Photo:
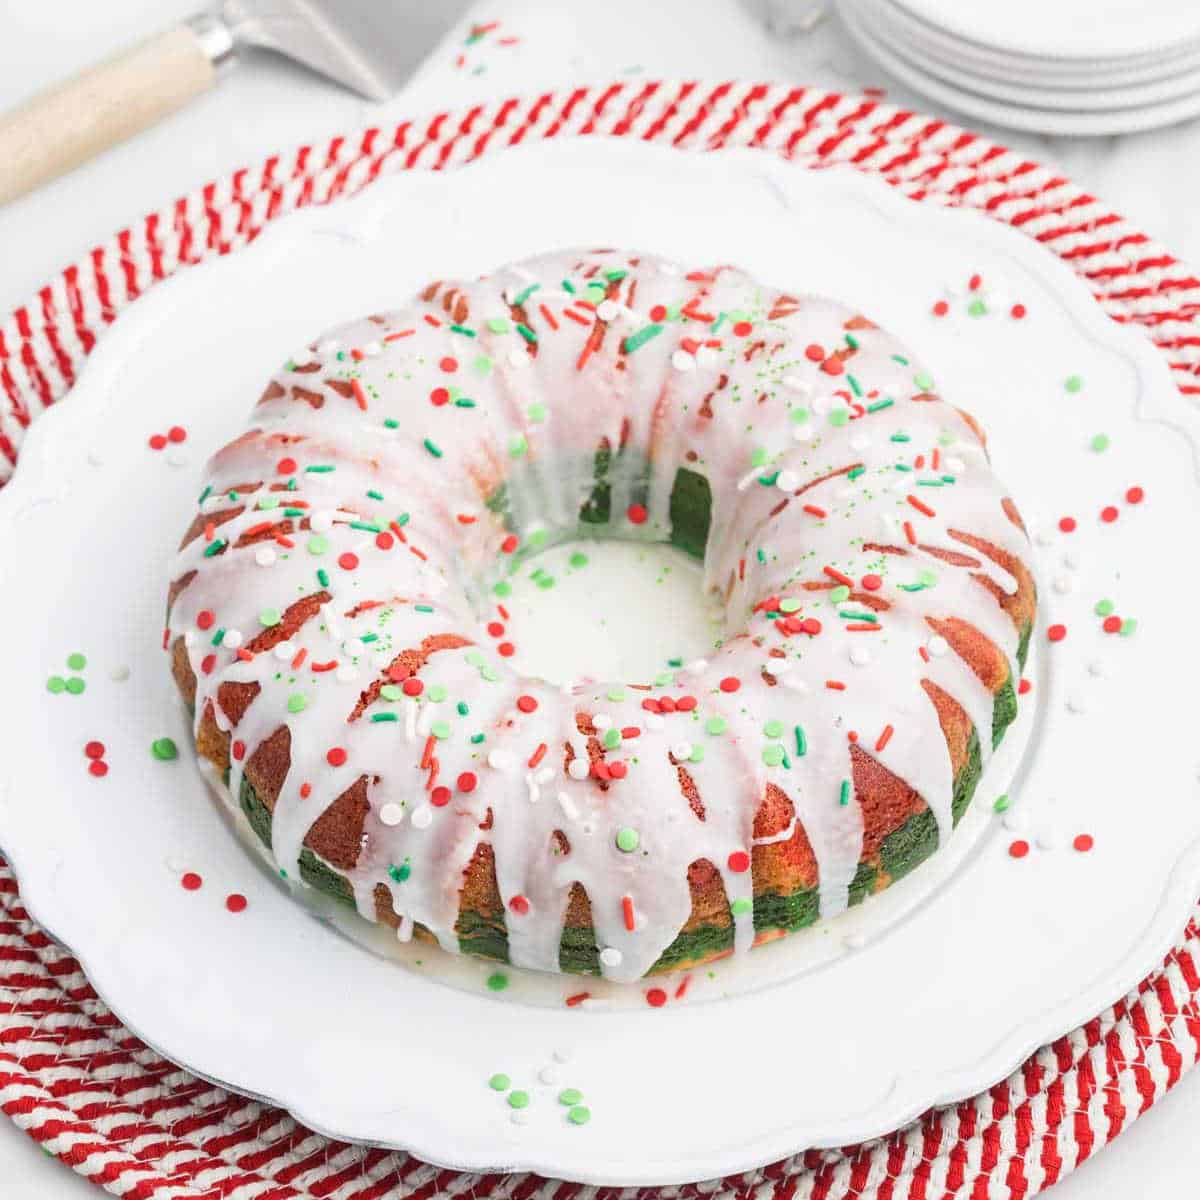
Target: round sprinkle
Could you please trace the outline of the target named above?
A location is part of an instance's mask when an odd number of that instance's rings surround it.
[[[1090,439],[1090,447],[1094,452],[1101,453],[1108,449],[1111,443],[1108,435],[1099,432]]]
[[[627,826],[623,826],[617,832],[615,840],[618,849],[626,853],[631,853],[637,850],[640,844],[640,836],[636,830]]]
[[[727,728],[727,723],[726,719],[720,716],[714,716],[707,719],[706,724],[706,730],[709,734],[716,735],[722,734]]]
[[[1002,794],[993,802],[993,810],[999,814],[1008,810],[1010,806],[1010,797],[1006,794]]]
[[[432,390],[429,397],[431,402],[436,406],[443,406],[449,402],[450,398],[450,391],[444,387],[437,387]]]
[[[1083,388],[1083,378],[1076,374],[1067,377],[1064,383],[1065,390],[1069,393],[1077,393]]]
[[[1108,616],[1114,612],[1115,608],[1114,602],[1111,599],[1103,598],[1096,603],[1094,610],[1097,615],[1103,617]]]
[[[272,608],[265,608],[259,612],[259,620],[261,625],[265,627],[273,627],[281,623],[282,617],[278,609]]]
[[[66,688],[66,682],[61,676],[55,675],[51,675],[47,680],[47,690],[53,694],[58,694],[63,692]]]
[[[510,1078],[507,1074],[501,1073],[496,1073],[491,1076],[488,1081],[488,1087],[495,1091],[500,1092],[507,1091],[511,1084]]]
[[[1094,838],[1089,834],[1084,833],[1076,836],[1073,840],[1072,844],[1075,850],[1082,853],[1086,853],[1092,849],[1094,845]]]
[[[451,733],[451,727],[448,721],[444,720],[433,721],[430,727],[430,731],[433,736],[439,740],[444,740],[450,737]]]
[[[1102,627],[1105,632],[1111,634],[1120,633],[1122,626],[1122,621],[1120,617],[1115,615],[1110,615],[1103,620]]]
[[[1100,516],[1101,520],[1107,523],[1111,523],[1117,520],[1119,515],[1119,511],[1116,506],[1109,505],[1104,507],[1101,511]]]
[[[196,620],[196,625],[200,630],[205,631],[211,628],[215,621],[215,615],[209,610],[205,609],[197,613]]]
[[[107,774],[109,769],[107,763],[100,759],[94,759],[88,765],[88,769],[90,774],[96,777],[103,777]]]
[[[881,577],[875,574],[867,574],[862,577],[861,582],[862,586],[865,590],[872,591],[880,589],[882,585],[882,581]]]
[[[248,903],[246,897],[239,893],[234,893],[227,896],[225,904],[228,911],[235,914],[243,912],[246,908]]]
[[[334,767],[339,767],[345,764],[348,756],[346,749],[339,747],[334,747],[327,751],[326,757],[328,764]]]
[[[490,991],[499,992],[505,990],[509,984],[509,977],[502,972],[497,971],[493,973],[487,978],[486,985]]]
[[[340,568],[346,571],[351,571],[357,568],[359,564],[359,559],[357,555],[352,552],[347,551],[338,556],[337,562]]]
[[[510,1107],[516,1109],[522,1109],[527,1107],[530,1102],[530,1098],[529,1093],[523,1090],[515,1090],[509,1093],[507,1100]]]
[[[1128,489],[1125,495],[1126,501],[1131,504],[1139,504],[1144,498],[1144,490],[1139,486],[1135,486]]]
[[[153,757],[161,761],[170,761],[178,758],[178,749],[174,740],[169,737],[161,737],[151,742],[151,752]]]
[[[170,428],[167,435],[170,442],[178,444],[186,440],[187,434],[185,428],[176,424]]]
[[[537,700],[532,696],[524,694],[517,698],[516,704],[518,709],[523,713],[531,713],[537,710],[538,706]]]
[[[306,545],[308,552],[314,556],[323,554],[329,549],[329,541],[327,537],[321,534],[316,534],[308,539]]]
[[[739,873],[743,873],[748,870],[751,864],[750,856],[744,851],[735,851],[728,856],[727,865],[732,872]]]
[[[524,915],[528,913],[530,909],[530,903],[527,897],[519,893],[510,898],[509,907],[515,914]]]
[[[576,1105],[569,1110],[568,1114],[568,1118],[573,1124],[580,1125],[586,1124],[591,1118],[591,1112],[586,1106],[580,1105]]]
[[[565,1106],[573,1106],[579,1104],[583,1098],[582,1092],[578,1088],[569,1087],[561,1090],[557,1098],[559,1103]]]
[[[72,671],[79,671],[85,668],[87,663],[86,656],[80,652],[73,652],[67,657],[66,664]]]
[[[181,885],[185,890],[194,891],[199,889],[202,885],[202,877],[197,873],[190,871],[183,874],[180,881]]]
[[[719,684],[720,690],[726,693],[733,693],[739,690],[741,685],[739,679],[735,677],[730,676],[722,679]]]
[[[753,901],[745,897],[741,897],[731,902],[730,909],[731,913],[736,916],[745,914],[751,912],[753,907]]]
[[[1077,527],[1077,522],[1074,517],[1064,516],[1058,521],[1058,527],[1062,532],[1067,533],[1073,532]]]
[[[76,676],[72,676],[66,680],[65,686],[66,690],[69,694],[76,695],[82,694],[86,688],[86,684],[83,678]]]
[[[1060,642],[1067,636],[1067,629],[1065,625],[1061,624],[1052,624],[1047,630],[1047,637],[1052,642]]]
[[[165,448],[167,444],[167,438],[161,434],[154,434],[149,437],[148,442],[150,448],[157,451]]]
[[[1030,847],[1029,842],[1023,839],[1017,839],[1012,842],[1008,848],[1008,852],[1011,857],[1018,859],[1025,857],[1029,853]]]
[[[1026,316],[1027,312],[1026,306],[1020,303],[1016,303],[1011,307],[1010,312],[1012,319],[1021,320]]]
[[[288,457],[284,457],[277,462],[276,469],[277,473],[281,475],[289,475],[294,473],[298,470],[298,465],[295,459]]]
[[[458,777],[456,782],[459,790],[465,793],[472,792],[477,785],[477,776],[472,772],[463,772]]]
[[[449,788],[445,786],[438,786],[433,788],[430,794],[430,803],[436,807],[442,807],[449,803],[452,794]]]
[[[630,522],[635,525],[641,525],[648,519],[648,511],[643,505],[634,503],[630,505],[627,510],[627,516]]]
[[[651,988],[646,993],[646,999],[648,1004],[653,1007],[661,1007],[667,1003],[667,994],[662,988]]]
[[[105,752],[105,747],[103,743],[97,740],[93,740],[86,743],[84,750],[86,757],[94,760],[102,758]]]
[[[782,764],[784,756],[784,752],[783,747],[777,744],[772,744],[763,749],[761,757],[765,765],[774,767]]]
[[[944,300],[938,300],[933,306],[932,311],[935,316],[942,317],[948,314],[950,308],[949,304]]]
[[[379,813],[379,817],[382,824],[391,827],[402,822],[404,814],[404,810],[398,803],[390,802],[383,805]]]

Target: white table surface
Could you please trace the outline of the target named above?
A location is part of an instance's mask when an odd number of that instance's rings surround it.
[[[26,300],[53,272],[140,215],[207,181],[292,144],[455,103],[579,80],[609,80],[620,75],[781,79],[846,90],[883,85],[894,102],[956,119],[890,80],[850,42],[835,20],[825,20],[808,34],[773,36],[762,19],[767,6],[786,12],[793,0],[608,0],[599,6],[582,0],[490,0],[474,10],[481,19],[498,19],[522,44],[507,51],[491,46],[473,50],[465,70],[454,68],[455,46],[444,42],[419,70],[405,93],[385,105],[373,105],[267,55],[239,64],[213,91],[163,125],[0,211],[0,313]],[[1166,130],[1118,138],[1076,139],[1035,137],[968,124],[1044,163],[1055,164],[1187,261],[1200,264],[1200,228],[1192,186],[1200,172],[1200,120]],[[0,3],[0,108],[195,9],[189,0],[64,0],[41,4]],[[1191,1195],[1200,1172],[1200,1072],[1195,1072],[1113,1144],[1054,1190],[1060,1200],[1098,1200],[1138,1194]],[[0,1196],[32,1200],[95,1196],[93,1186],[54,1162],[11,1123],[0,1117]],[[406,1],[401,6],[423,13],[421,22],[447,22],[468,7],[464,0]]]

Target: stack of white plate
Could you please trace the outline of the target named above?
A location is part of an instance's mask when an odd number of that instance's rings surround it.
[[[985,121],[1019,129],[1057,134],[1104,135],[1156,128],[1200,115],[1200,0],[837,0],[843,21],[856,40],[895,78],[944,105]]]

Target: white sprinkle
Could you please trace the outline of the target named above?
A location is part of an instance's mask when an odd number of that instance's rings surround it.
[[[431,703],[421,705],[417,725],[417,731],[419,735],[423,737],[428,736],[434,719],[435,705]]]
[[[605,730],[613,725],[613,721],[612,717],[604,713],[598,713],[593,716],[592,721],[593,726],[599,730]]]
[[[870,443],[869,439],[863,434],[857,434],[850,439],[849,447],[857,453],[861,453],[869,447]]]
[[[623,961],[623,954],[617,947],[606,947],[600,951],[599,958],[602,965],[614,968],[620,966]]]
[[[720,354],[715,348],[707,346],[701,346],[698,350],[696,354],[697,365],[702,368],[710,368],[717,365],[720,360]]]
[[[800,677],[800,675],[793,671],[785,675],[781,681],[782,685],[793,691],[803,694],[809,690],[807,682]]]
[[[528,1110],[524,1109],[513,1110],[510,1114],[510,1122],[515,1125],[523,1126],[529,1124],[530,1116]]]
[[[570,1050],[563,1047],[553,1049],[551,1055],[555,1062],[562,1064],[569,1062],[572,1056]]]
[[[557,796],[558,803],[564,814],[570,820],[575,820],[578,816],[578,809],[568,794],[564,791],[560,791]],[[579,760],[573,760],[572,766]]]
[[[707,659],[699,658],[685,665],[681,670],[690,674],[697,675],[702,673],[707,670],[709,663]]]
[[[351,638],[342,643],[342,647],[343,653],[352,658],[356,658],[362,656],[365,652],[365,645],[359,638]]]
[[[945,655],[949,649],[949,645],[945,638],[935,634],[927,644],[927,648],[930,654],[935,657],[940,657]]]
[[[103,465],[104,459],[96,450],[88,450],[86,457],[88,464],[97,467]]]
[[[684,350],[680,349],[673,352],[671,359],[672,365],[675,370],[682,372],[690,372],[695,370],[697,365],[695,357]]]
[[[1027,829],[1030,823],[1028,815],[1022,808],[1010,808],[1003,814],[1002,821],[1004,828],[1011,831],[1021,831]]]
[[[795,472],[788,470],[781,470],[776,479],[776,487],[783,492],[793,492],[799,485],[799,477]]]
[[[846,935],[843,939],[843,945],[846,949],[851,951],[860,949],[864,947],[866,943],[866,936],[860,933],[852,933]]]
[[[376,341],[370,341],[360,348],[363,355],[369,357],[374,357],[379,355],[382,351],[382,347],[380,343]]]
[[[190,629],[184,632],[184,642],[186,647],[191,648],[196,644],[197,639],[197,635],[195,631]]]
[[[807,382],[793,375],[785,375],[781,381],[784,387],[799,394],[800,396],[805,397],[811,394],[812,388]]]
[[[294,656],[296,651],[292,643],[287,639],[276,644],[273,650],[274,657],[280,661],[290,661]]]
[[[1050,850],[1058,849],[1064,844],[1065,838],[1060,828],[1052,826],[1043,829],[1037,834],[1036,841],[1038,846],[1043,849]]]
[[[1087,710],[1087,704],[1085,699],[1078,695],[1070,695],[1066,701],[1066,707],[1068,711],[1074,714],[1084,714]]]
[[[419,830],[427,829],[431,825],[433,818],[433,810],[431,806],[427,804],[422,804],[413,812],[411,820],[413,827]]]
[[[242,646],[244,639],[242,633],[238,630],[234,629],[226,630],[222,643],[226,647],[235,651]]]
[[[318,343],[316,347],[316,352],[324,356],[335,355],[341,348],[341,343],[335,339],[325,339]],[[304,356],[307,357],[307,351]]]
[[[539,785],[543,785],[549,782],[553,778],[554,774],[553,768],[547,767],[542,767],[533,777],[535,782]]]
[[[871,661],[871,655],[869,651],[866,647],[857,645],[850,648],[849,658],[852,664],[860,667],[868,665]]]
[[[117,682],[122,682],[127,680],[130,675],[130,669],[127,665],[121,664],[111,668],[109,674],[110,679]]]
[[[411,699],[405,705],[405,732],[406,740],[410,743],[414,741],[416,732],[416,721],[418,713],[419,705],[415,699]]]
[[[673,744],[670,748],[670,752],[677,760],[684,761],[689,760],[693,750],[693,746],[688,740],[682,740]]]
[[[334,514],[328,510],[320,510],[313,513],[310,519],[310,527],[314,532],[323,533],[329,532],[332,528],[334,523]]]
[[[186,454],[180,451],[172,451],[167,456],[167,461],[168,465],[174,468],[178,468],[188,465],[190,459]]]
[[[501,749],[493,749],[488,753],[487,760],[488,765],[496,770],[507,772],[512,771],[516,765],[516,757],[511,753]]]
[[[260,545],[256,547],[254,556],[256,564],[262,567],[269,567],[275,564],[278,556],[276,550],[271,545]]]
[[[397,936],[399,941],[403,943],[407,943],[411,941],[413,934],[415,923],[414,919],[411,914],[404,914],[397,930]]]
[[[551,1066],[546,1066],[541,1069],[538,1074],[539,1081],[544,1084],[553,1084],[559,1081],[559,1073],[555,1067]],[[600,954],[600,961],[604,963],[604,950]]]
[[[1062,561],[1064,566],[1072,570],[1077,570],[1081,564],[1081,556],[1077,551],[1069,550],[1064,553]]]
[[[532,363],[532,359],[530,355],[526,350],[519,348],[515,348],[508,353],[508,364],[515,369],[523,369],[529,367]]]
[[[814,413],[821,415],[828,413],[832,405],[832,400],[830,396],[816,396],[811,403],[811,407]]]
[[[1055,577],[1052,584],[1053,590],[1058,594],[1065,595],[1074,591],[1076,587],[1076,581],[1074,577],[1069,575],[1062,575]]]
[[[399,804],[390,802],[383,805],[379,812],[379,819],[386,826],[392,827],[401,823],[404,817],[404,808]]]
[[[963,459],[956,457],[948,457],[945,461],[945,465],[948,471],[955,474],[959,474],[966,469],[966,464]]]
[[[664,718],[658,713],[647,712],[644,718],[644,725],[648,730],[657,731],[662,729],[665,724]]]
[[[616,302],[610,299],[605,299],[598,304],[595,311],[598,318],[603,321],[608,322],[613,320],[620,314],[622,306]]]
[[[568,773],[573,779],[580,780],[587,778],[590,771],[590,765],[588,759],[581,757],[577,757],[572,759],[567,768]]]
[[[793,664],[791,660],[774,658],[770,658],[763,664],[762,669],[765,673],[777,679],[781,678],[784,675],[792,668]]]
[[[1091,661],[1088,665],[1088,670],[1091,675],[1095,677],[1102,677],[1106,675],[1107,671],[1107,664],[1102,660],[1097,659]]]
[[[794,441],[803,442],[813,439],[816,435],[816,431],[812,423],[806,422],[801,424],[793,426],[791,436]]]
[[[336,680],[341,683],[352,683],[358,680],[360,675],[359,670],[354,665],[346,663],[339,666],[335,673]]]

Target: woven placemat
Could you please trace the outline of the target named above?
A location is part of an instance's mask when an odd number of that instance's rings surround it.
[[[10,475],[27,425],[71,388],[82,363],[121,309],[184,266],[237,250],[287,211],[348,196],[395,170],[449,168],[505,146],[545,137],[624,136],[700,151],[735,145],[759,148],[811,169],[844,165],[879,176],[917,200],[975,208],[1028,234],[1072,266],[1114,320],[1141,325],[1166,356],[1183,397],[1200,394],[1200,282],[1183,264],[1062,175],[961,129],[863,97],[767,83],[621,82],[488,103],[308,145],[218,181],[129,227],[62,272],[0,327],[0,483]],[[142,1197],[330,1197],[337,1200],[448,1195],[573,1198],[582,1188],[530,1175],[479,1175],[440,1170],[401,1153],[345,1145],[309,1131],[279,1110],[210,1085],[162,1059],[121,1026],[95,995],[75,960],[34,925],[21,905],[15,878],[0,858],[0,1107],[55,1157],[117,1194]],[[1200,908],[1177,946],[1137,989],[1089,1022],[1036,1053],[1007,1079],[971,1100],[935,1110],[886,1138],[834,1151],[810,1151],[747,1175],[678,1188],[597,1191],[607,1196],[870,1197],[1025,1197],[1036,1193],[1074,1169],[1161,1097],[1200,1056]]]

